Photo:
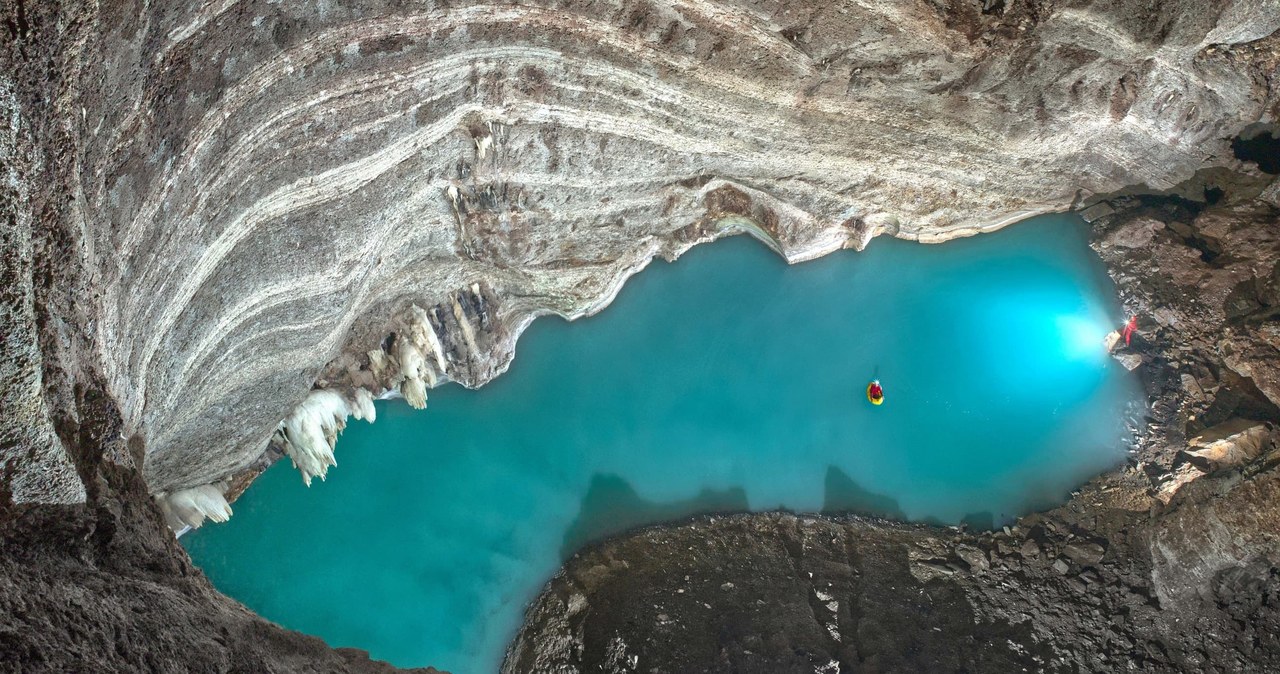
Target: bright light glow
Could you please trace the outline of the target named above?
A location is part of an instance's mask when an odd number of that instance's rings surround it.
[[[1105,353],[1104,340],[1111,327],[1102,321],[1078,315],[1063,315],[1057,317],[1056,323],[1062,339],[1063,350],[1067,356],[1074,359],[1095,358],[1100,359]]]

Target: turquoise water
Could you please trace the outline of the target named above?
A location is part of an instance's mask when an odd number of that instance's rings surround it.
[[[583,543],[626,528],[718,509],[862,510],[919,520],[998,524],[1017,514],[1062,501],[1073,487],[1124,459],[1126,415],[1140,406],[1138,382],[1100,349],[1104,333],[1123,322],[1113,303],[1113,290],[1077,219],[1051,215],[993,234],[932,246],[879,238],[863,253],[843,252],[790,268],[755,240],[739,237],[694,249],[676,264],[657,263],[631,280],[606,312],[571,324],[552,318],[536,321],[523,337],[510,372],[477,392],[450,386],[432,392],[427,412],[415,412],[399,401],[378,403],[378,423],[353,422],[341,440],[329,481],[306,489],[286,459],[267,471],[238,502],[229,524],[208,526],[181,539],[216,586],[273,621],[402,665],[434,665],[460,674],[495,671],[528,602],[564,559]],[[873,376],[884,382],[884,406],[869,406],[863,390]]]

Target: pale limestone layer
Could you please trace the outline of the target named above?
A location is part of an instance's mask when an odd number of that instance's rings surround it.
[[[988,230],[1128,186],[1169,189],[1205,166],[1230,165],[1228,140],[1249,123],[1276,121],[1277,95],[1269,87],[1280,0],[1073,3],[1070,8],[1015,1],[987,16],[976,1],[940,11],[934,2],[590,2],[508,4],[363,2],[347,5],[223,1],[159,3],[100,16],[100,39],[84,47],[84,74],[65,107],[84,148],[76,177],[86,271],[100,286],[92,357],[122,409],[125,437],[145,451],[145,473],[153,491],[172,492],[225,480],[260,458],[270,438],[317,384],[346,396],[395,390],[424,405],[428,387],[449,381],[477,387],[506,369],[520,331],[538,315],[581,316],[606,306],[626,278],[657,256],[673,258],[692,245],[732,232],[750,232],[795,262],[844,247],[860,248],[880,233],[932,242]],[[322,453],[303,459],[320,475],[330,460]]]

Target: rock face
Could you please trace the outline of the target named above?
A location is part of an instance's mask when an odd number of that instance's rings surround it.
[[[1142,322],[1138,339],[1120,354],[1147,376],[1154,409],[1136,464],[1072,503],[1066,533],[985,537],[863,523],[737,518],[712,561],[738,544],[777,585],[769,596],[795,610],[772,618],[825,663],[748,640],[750,623],[726,641],[742,667],[806,664],[825,672],[856,653],[888,668],[1052,664],[1104,641],[1102,607],[1130,607],[1136,594],[1169,609],[1100,651],[1141,666],[1196,663],[1196,647],[1160,641],[1152,624],[1208,649],[1205,634],[1231,635],[1213,655],[1247,653],[1238,636],[1274,665],[1274,561],[1268,477],[1253,477],[1269,446],[1241,465],[1188,454],[1188,437],[1233,419],[1273,423],[1280,394],[1274,225],[1277,189],[1266,157],[1243,163],[1232,152],[1268,147],[1258,134],[1280,119],[1280,1],[906,0],[892,3],[637,1],[279,3],[270,0],[45,2],[0,0],[0,334],[0,422],[1,656],[28,669],[342,670],[374,665],[265,624],[214,592],[160,529],[228,515],[228,504],[266,464],[287,454],[308,476],[323,476],[346,415],[367,415],[370,395],[397,394],[420,406],[439,383],[479,386],[506,370],[521,330],[537,315],[597,312],[648,261],[727,234],[749,232],[795,262],[886,234],[931,242],[986,231],[1033,213],[1090,206],[1102,252]],[[944,627],[904,660],[902,634],[866,626],[861,618],[936,582],[949,603],[931,624],[919,599],[895,608],[894,620]],[[847,550],[837,594],[785,575],[795,547],[822,541],[827,558]],[[589,657],[612,670],[633,666],[649,638],[640,632],[590,642]],[[1067,603],[1034,604],[1062,615],[1058,640],[1020,617],[1015,581]],[[557,663],[557,650],[528,631],[511,663]],[[1001,544],[1039,561],[1025,582],[1006,570]],[[1089,610],[1069,599],[1101,582],[1109,597]],[[725,578],[713,592],[731,598],[756,581]],[[543,597],[530,630],[552,623],[557,608]],[[1182,615],[1202,622],[1203,633],[1159,622]],[[708,664],[706,642],[683,662]],[[1109,519],[1098,507],[1142,513]],[[565,613],[569,632],[587,623]]]
[[[72,503],[83,498],[41,412],[35,362],[44,357],[47,389],[72,391],[86,368],[100,372],[125,421],[123,432],[154,493],[212,484],[226,493],[241,473],[256,470],[273,434],[313,386],[402,392],[422,403],[428,386],[449,380],[476,387],[505,370],[521,328],[540,313],[575,316],[596,311],[648,260],[724,234],[748,230],[796,261],[842,247],[861,247],[876,233],[932,241],[978,232],[1133,185],[1169,190],[1208,166],[1237,166],[1228,141],[1251,124],[1275,120],[1274,47],[1280,15],[1278,0],[1206,2],[917,1],[876,5],[789,2],[349,3],[339,7],[263,2],[40,4],[9,0],[6,58],[15,65],[2,90],[10,112],[5,144],[18,175],[10,237],[62,274],[37,302],[46,319],[46,349],[36,350],[31,299],[19,294],[10,318],[22,367],[10,377],[17,418],[7,456],[39,455],[18,463],[17,499]],[[413,331],[425,369],[385,340]],[[12,263],[19,281],[35,273],[21,251]]]

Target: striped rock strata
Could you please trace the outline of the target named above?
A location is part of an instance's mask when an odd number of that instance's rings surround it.
[[[1196,176],[1210,166],[1246,170],[1230,155],[1229,140],[1251,124],[1277,120],[1275,31],[1280,26],[1280,0],[1226,2],[714,2],[707,0],[533,2],[516,4],[377,2],[342,5],[216,0],[207,2],[103,3],[94,10],[67,6],[50,57],[66,77],[42,85],[36,66],[0,77],[0,97],[10,111],[5,146],[17,147],[28,173],[9,181],[48,206],[23,210],[4,231],[22,242],[33,227],[64,231],[55,268],[76,271],[41,302],[46,370],[59,374],[45,384],[46,408],[98,377],[122,416],[120,461],[139,463],[152,492],[174,494],[211,484],[220,494],[240,488],[272,447],[292,456],[307,476],[325,474],[334,434],[368,396],[398,393],[421,406],[430,387],[449,382],[475,387],[500,374],[513,357],[515,339],[533,318],[549,313],[575,318],[598,310],[654,256],[677,257],[686,247],[730,233],[751,232],[792,262],[863,245],[880,233],[930,242],[987,231],[1032,214],[1077,206],[1128,186],[1199,196]],[[18,501],[73,502],[85,498],[38,408],[6,421],[6,456],[22,458],[12,488]],[[41,397],[39,372],[6,370],[6,406]],[[37,353],[34,309],[20,300],[6,320],[19,347]],[[35,62],[22,48],[33,40],[19,1],[7,53],[17,63]],[[175,496],[178,510],[222,512],[203,488],[198,499]],[[315,409],[314,388],[332,389],[323,412]],[[52,176],[57,193],[40,195],[40,176]]]

